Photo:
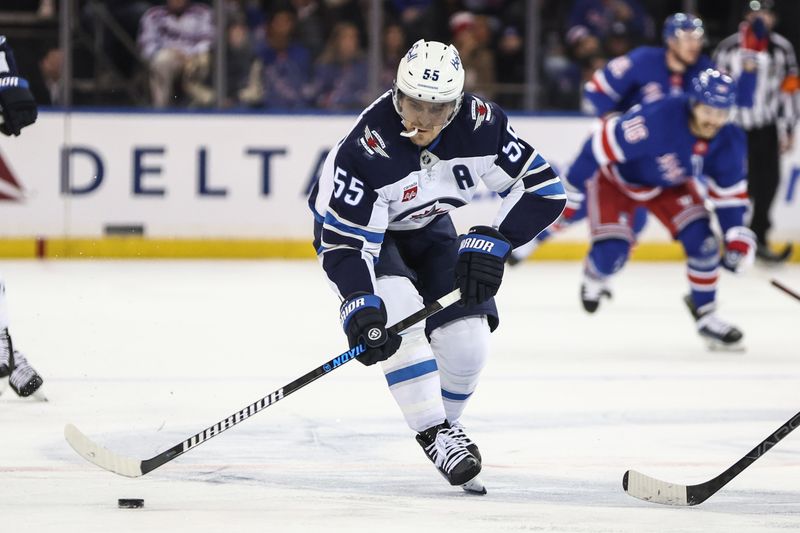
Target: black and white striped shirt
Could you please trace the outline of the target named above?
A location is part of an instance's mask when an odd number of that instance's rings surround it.
[[[771,31],[768,51],[756,54],[757,70],[756,88],[753,96],[754,100],[752,108],[736,108],[733,119],[746,130],[777,123],[779,130],[782,134],[791,134],[800,113],[800,93],[797,89],[798,77],[798,66],[796,56],[791,43],[784,37]],[[742,68],[740,37],[738,32],[722,40],[713,54],[714,61],[718,67],[736,79],[740,76]]]

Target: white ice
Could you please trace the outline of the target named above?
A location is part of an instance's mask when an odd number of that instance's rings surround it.
[[[118,452],[142,458],[151,457],[302,375],[346,349],[337,319],[337,303],[316,262],[247,262],[7,261],[0,264],[7,283],[14,341],[44,377],[48,403],[18,400],[9,389],[0,398],[0,531],[77,532],[435,531],[716,532],[797,531],[800,527],[800,433],[793,433],[706,503],[694,508],[667,508],[632,499],[622,491],[621,476],[629,467],[672,482],[699,483],[719,474],[800,409],[800,303],[769,285],[771,276],[800,289],[800,266],[756,270],[745,276],[722,275],[719,313],[745,330],[748,351],[743,354],[708,353],[681,301],[687,283],[681,263],[631,263],[615,282],[613,298],[594,316],[585,315],[578,301],[580,263],[530,263],[509,270],[500,295],[501,327],[493,336],[493,354],[463,421],[483,452],[487,497],[469,496],[447,485],[423,455],[395,407],[379,369],[352,362],[142,478],[126,479],[99,469],[74,454],[62,437],[64,423],[73,422],[94,440]],[[117,498],[145,498],[145,509],[117,509]]]

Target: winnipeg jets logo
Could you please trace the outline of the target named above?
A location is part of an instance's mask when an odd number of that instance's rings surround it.
[[[372,156],[376,154],[388,159],[390,157],[385,150],[386,145],[382,138],[376,130],[370,129],[368,125],[364,128],[364,137],[359,138],[359,142],[368,154]]]
[[[410,218],[413,220],[420,220],[440,215],[446,213],[450,210],[447,206],[441,205],[438,202],[428,208],[414,214]]]
[[[473,129],[473,131],[477,130],[484,122],[490,122],[492,118],[492,114],[491,107],[485,104],[484,102],[477,98],[473,97],[471,104],[471,116],[475,123]]]
[[[406,57],[406,61],[409,62],[416,58],[418,56],[417,49],[419,45],[416,42],[412,47],[407,53]]]

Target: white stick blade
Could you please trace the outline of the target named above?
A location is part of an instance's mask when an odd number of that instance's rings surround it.
[[[666,505],[683,506],[688,506],[687,491],[687,487],[684,485],[668,483],[645,475],[633,470],[628,470],[623,479],[623,487],[629,495],[642,500]]]
[[[75,426],[71,424],[66,424],[64,431],[65,438],[72,448],[82,457],[91,463],[101,468],[120,475],[128,477],[138,477],[142,476],[141,461],[121,456],[110,451],[94,443],[87,437]]]

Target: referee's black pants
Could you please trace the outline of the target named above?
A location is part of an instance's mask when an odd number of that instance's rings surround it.
[[[752,129],[747,131],[748,151],[748,193],[751,200],[753,209],[750,227],[754,232],[759,244],[763,245],[767,243],[767,233],[771,226],[769,213],[778,188],[780,175],[780,157],[777,126],[774,124]]]

